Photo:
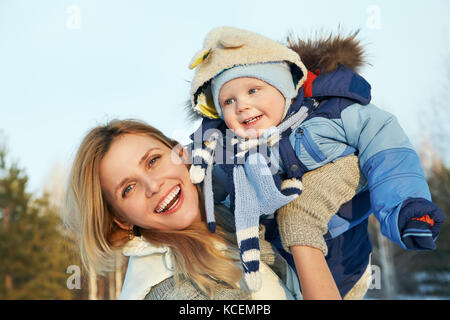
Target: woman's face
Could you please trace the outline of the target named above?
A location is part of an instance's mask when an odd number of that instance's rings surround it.
[[[102,189],[108,202],[125,222],[127,226],[136,225],[145,229],[151,228],[162,230],[180,230],[189,226],[194,222],[201,220],[198,199],[197,188],[191,183],[188,169],[179,156],[158,140],[145,135],[133,134],[125,134],[116,138],[112,143],[109,150],[100,163],[100,180]]]

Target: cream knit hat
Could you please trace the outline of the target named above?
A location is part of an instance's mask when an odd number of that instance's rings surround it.
[[[253,32],[232,27],[221,27],[211,30],[204,39],[203,49],[196,53],[192,59],[189,67],[196,70],[191,88],[191,105],[194,111],[198,113],[203,117],[214,119],[220,119],[219,115],[215,107],[211,91],[211,79],[223,71],[238,65],[245,65],[270,62],[287,62],[291,70],[297,93],[306,79],[307,75],[307,70],[297,53],[286,46],[278,42]]]

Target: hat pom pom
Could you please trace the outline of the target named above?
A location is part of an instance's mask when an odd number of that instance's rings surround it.
[[[190,178],[192,183],[195,184],[201,183],[204,180],[205,176],[205,169],[201,168],[200,166],[192,165],[190,169]]]

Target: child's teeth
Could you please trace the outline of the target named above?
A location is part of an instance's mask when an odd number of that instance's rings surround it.
[[[259,119],[260,116],[256,116],[258,117],[255,117],[245,121],[246,124],[248,124],[255,121]]]
[[[248,120],[246,120],[246,124],[248,124],[248,123],[252,122],[252,119]]]

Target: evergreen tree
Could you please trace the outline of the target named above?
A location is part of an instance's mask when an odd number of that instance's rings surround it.
[[[62,230],[57,207],[50,205],[48,193],[35,200],[26,190],[27,176],[15,163],[8,165],[6,161],[6,147],[0,147],[0,282],[0,299],[71,299],[77,293],[67,288],[66,280],[71,275],[66,272],[68,266],[78,262],[73,260],[71,247]]]
[[[18,242],[19,236],[18,231],[19,223],[26,214],[30,197],[25,191],[27,178],[18,167],[15,163],[8,167],[6,163],[6,147],[1,145],[0,150],[0,216],[1,220],[0,227],[0,261],[3,261],[0,265],[0,297],[7,297],[15,292],[15,287],[17,275],[22,274],[26,265],[27,257],[23,249],[18,247]]]

